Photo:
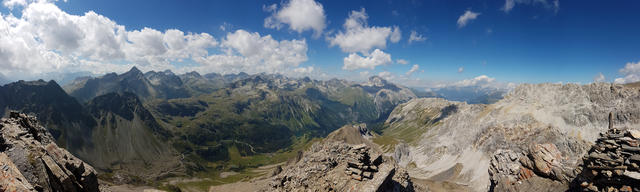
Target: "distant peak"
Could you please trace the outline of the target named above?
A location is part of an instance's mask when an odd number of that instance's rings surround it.
[[[387,82],[384,78],[377,76],[372,76],[370,77],[369,78],[369,84],[374,85],[372,86],[382,87],[386,85],[387,83]]]
[[[137,67],[133,66],[129,71],[129,72],[142,73]]]
[[[174,73],[170,70],[168,69],[163,72],[163,73],[167,75],[174,75]]]
[[[186,73],[188,75],[197,77],[201,76],[198,72],[194,71]]]
[[[122,75],[129,75],[140,76],[144,76],[144,75],[139,69],[134,66],[135,67],[133,67],[127,72]]]

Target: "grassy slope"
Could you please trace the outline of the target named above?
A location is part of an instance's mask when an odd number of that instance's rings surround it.
[[[382,127],[380,136],[373,139],[373,142],[381,146],[384,151],[392,151],[395,149],[395,145],[402,142],[412,145],[419,141],[422,134],[432,127],[438,125],[437,119],[441,114],[440,109],[432,109],[429,108],[421,110],[413,110],[414,116],[408,117],[400,121],[389,124],[385,123]],[[405,104],[402,104],[395,108],[397,110]]]

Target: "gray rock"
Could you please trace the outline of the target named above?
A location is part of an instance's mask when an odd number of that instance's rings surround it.
[[[35,190],[40,191],[98,191],[99,189],[95,170],[89,165],[74,156],[64,149],[60,148],[54,143],[51,135],[39,123],[35,117],[23,114],[12,112],[9,119],[0,119],[0,146],[6,146],[5,153],[9,160],[14,163],[20,172],[26,179],[25,181],[32,185]]]
[[[636,180],[636,182],[640,182],[640,174],[639,172],[631,171],[626,171],[622,174],[625,176],[632,179]]]

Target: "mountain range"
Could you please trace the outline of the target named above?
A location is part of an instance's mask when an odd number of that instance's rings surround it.
[[[169,71],[143,73],[135,67],[123,74],[110,73],[100,77],[87,77],[79,78],[62,88],[55,81],[18,81],[1,87],[0,108],[6,112],[12,110],[35,114],[52,134],[58,144],[92,165],[114,182],[126,183],[144,182],[170,175],[182,175],[194,173],[259,166],[267,162],[247,165],[238,161],[233,154],[238,153],[247,158],[263,158],[269,154],[273,155],[284,154],[296,149],[316,137],[322,137],[345,124],[353,122],[382,123],[396,105],[417,97],[407,88],[392,84],[379,77],[371,77],[369,82],[360,84],[336,79],[325,81],[312,80],[308,78],[294,79],[280,75],[264,74],[249,75],[245,73],[230,75],[209,74],[202,76],[196,72],[177,75]]]
[[[415,88],[411,88],[418,97],[427,98],[443,98],[450,101],[454,101],[465,102],[471,104],[489,104],[494,103],[503,98],[504,95],[508,93],[509,89],[496,87],[471,85],[472,86],[462,86],[453,85],[436,88],[425,89]]]
[[[277,74],[237,74],[229,75],[188,73],[177,75],[170,71],[141,73],[136,67],[123,74],[110,73],[100,77],[79,78],[62,88],[54,81],[19,81],[0,86],[0,107],[6,115],[10,110],[33,114],[51,134],[57,144],[94,167],[102,179],[115,184],[146,184],[168,189],[179,188],[200,191],[212,186],[266,174],[252,171],[299,157],[321,138],[363,143],[387,156],[385,161],[404,172],[397,179],[412,179],[418,187],[481,191],[510,189],[535,190],[531,185],[547,188],[568,188],[580,174],[581,161],[595,142],[605,142],[598,138],[609,123],[619,130],[634,129],[640,122],[638,84],[595,83],[586,85],[566,84],[522,84],[507,93],[503,90],[477,87],[455,89],[445,88],[432,92],[416,94],[409,88],[394,84],[376,76],[363,83],[334,79],[324,81],[307,78],[291,78]],[[176,177],[201,179],[173,184]],[[300,179],[315,177],[304,172],[294,171]],[[314,147],[313,153],[323,154],[328,152]],[[338,130],[345,125],[354,125],[354,129]],[[515,181],[519,184],[503,185]],[[295,163],[299,167],[306,163]],[[464,101],[450,101],[454,98]],[[547,164],[540,164],[542,158]]]

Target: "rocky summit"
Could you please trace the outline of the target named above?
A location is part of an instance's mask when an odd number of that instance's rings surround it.
[[[35,117],[15,112],[11,112],[8,118],[0,118],[0,191],[98,191],[98,180],[96,176],[96,171],[89,165],[74,156],[66,150],[58,147],[54,142],[53,138]]]

